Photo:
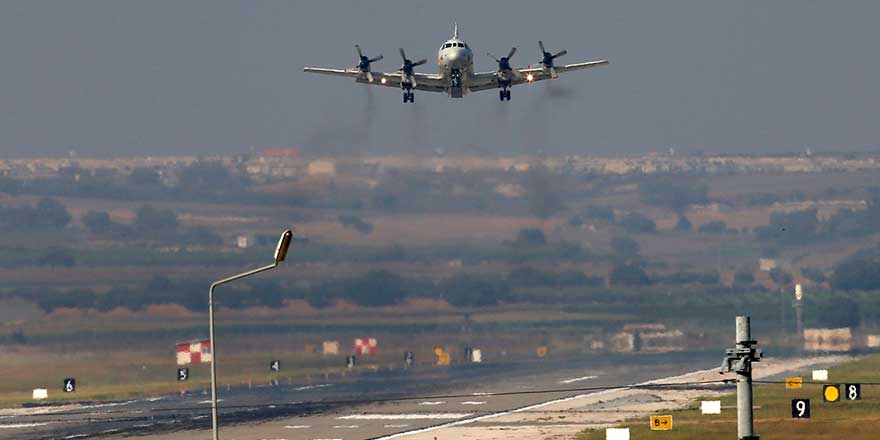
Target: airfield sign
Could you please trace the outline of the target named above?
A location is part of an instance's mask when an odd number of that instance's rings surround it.
[[[280,360],[272,360],[270,363],[270,370],[274,372],[279,372],[280,370]]]
[[[810,418],[810,399],[793,399],[791,402],[791,410],[792,418],[803,419]]]
[[[63,382],[63,392],[67,393],[71,393],[76,391],[76,379],[74,378],[65,378]]]
[[[662,431],[671,430],[673,426],[673,419],[671,415],[654,416],[650,416],[651,430]]]
[[[177,380],[180,381],[187,381],[189,378],[189,368],[178,368],[177,373]]]

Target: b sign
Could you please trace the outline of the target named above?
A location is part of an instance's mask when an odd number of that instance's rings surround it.
[[[673,420],[671,415],[664,415],[662,416],[651,416],[650,419],[651,426],[651,430],[671,430],[673,425]]]

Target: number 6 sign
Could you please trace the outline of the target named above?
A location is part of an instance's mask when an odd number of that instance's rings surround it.
[[[810,399],[792,399],[791,404],[792,418],[810,418]]]
[[[71,393],[76,391],[76,379],[74,378],[65,378],[63,382],[63,391],[66,393]]]

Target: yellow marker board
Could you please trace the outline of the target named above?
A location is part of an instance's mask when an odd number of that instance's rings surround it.
[[[823,388],[823,397],[826,402],[835,402],[839,401],[840,397],[840,390],[838,385],[825,385]]]
[[[650,418],[651,430],[658,430],[660,431],[671,430],[673,426],[673,419],[671,415],[664,415],[660,416],[651,416]]]
[[[788,389],[800,389],[802,388],[803,380],[801,377],[791,377],[785,379],[785,388]]]

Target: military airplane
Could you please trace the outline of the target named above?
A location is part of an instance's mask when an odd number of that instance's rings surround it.
[[[401,47],[399,52],[403,62],[402,66],[395,72],[374,73],[371,69],[372,63],[383,59],[382,54],[372,58],[365,55],[359,45],[355,45],[356,51],[359,61],[355,67],[346,69],[336,69],[309,67],[304,68],[305,72],[315,73],[353,78],[359,83],[399,88],[403,91],[403,103],[412,103],[415,99],[414,90],[445,93],[454,98],[460,98],[471,92],[498,88],[500,101],[511,100],[510,88],[515,85],[532,83],[548,79],[557,79],[559,73],[585,69],[608,64],[608,60],[602,60],[556,66],[555,60],[566,54],[566,49],[556,53],[547,52],[542,41],[537,41],[542,55],[536,67],[513,68],[509,62],[518,49],[512,48],[505,57],[498,58],[488,53],[496,62],[498,66],[496,71],[475,73],[473,63],[474,58],[472,49],[459,36],[457,23],[452,37],[439,48],[437,59],[439,70],[436,74],[416,73],[415,68],[426,63],[426,59],[413,62]]]

